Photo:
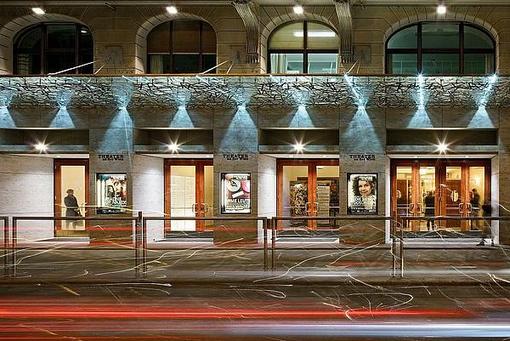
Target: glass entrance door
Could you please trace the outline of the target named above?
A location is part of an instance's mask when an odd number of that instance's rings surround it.
[[[88,159],[56,159],[54,162],[54,194],[54,213],[55,217],[73,217],[86,216],[87,213],[86,206],[89,197],[88,184]],[[55,237],[72,237],[87,236],[85,220],[62,221],[58,220],[55,223]]]
[[[319,216],[333,216],[339,214],[339,196],[338,192],[339,184],[339,173],[338,160],[278,160],[277,165],[278,170],[277,181],[277,198],[278,216],[292,217]],[[283,220],[278,224],[283,227],[305,227],[314,229],[318,227],[325,227],[333,225],[333,221],[321,220],[322,221],[293,219],[294,220]]]
[[[393,160],[392,165],[392,205],[394,214],[420,217],[424,219],[410,222],[404,229],[415,232],[444,231],[461,234],[469,230],[477,230],[481,228],[479,223],[468,219],[471,216],[480,216],[482,204],[490,197],[488,190],[490,186],[490,160],[471,160],[467,161],[445,160]],[[437,220],[432,218],[436,216],[444,216],[466,218],[457,220]]]
[[[214,215],[213,208],[213,171],[212,160],[166,160],[165,167],[165,212],[167,216],[174,217],[205,217]],[[166,225],[166,231],[201,231],[207,226],[213,223],[210,221],[176,220]]]

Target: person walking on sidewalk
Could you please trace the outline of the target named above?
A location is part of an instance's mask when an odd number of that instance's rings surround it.
[[[480,243],[477,244],[477,246],[484,246],[485,244],[485,239],[490,237],[491,239],[491,246],[494,246],[494,240],[492,234],[491,221],[485,220],[484,218],[483,222],[482,231],[482,237]],[[485,200],[484,204],[482,206],[482,216],[485,217],[490,217],[492,214],[492,207],[489,201]]]

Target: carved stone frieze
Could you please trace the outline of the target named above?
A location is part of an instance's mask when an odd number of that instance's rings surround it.
[[[499,77],[495,79],[488,77],[426,77],[420,82],[417,77],[377,76],[353,76],[345,77],[341,75],[321,76],[276,76],[260,75],[228,76],[205,76],[81,77],[0,77],[0,94],[8,91],[12,98],[9,102],[10,107],[58,107],[60,98],[63,92],[72,97],[66,101],[68,107],[115,107],[119,105],[119,84],[129,92],[130,100],[126,99],[127,107],[174,107],[184,104],[190,107],[207,107],[230,108],[243,104],[251,107],[276,106],[323,105],[350,107],[362,104],[368,107],[409,108],[417,107],[420,103],[426,107],[438,107],[449,106],[475,108],[480,106],[497,107],[510,105],[510,77]]]

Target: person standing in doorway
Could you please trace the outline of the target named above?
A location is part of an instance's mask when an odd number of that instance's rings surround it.
[[[425,217],[428,217],[427,222],[427,227],[428,231],[434,230],[434,220],[433,218],[435,214],[435,208],[434,210],[435,204],[435,198],[432,191],[427,191],[427,195],[424,199],[425,212]]]
[[[471,194],[470,202],[471,206],[471,216],[474,217],[479,217],[480,209],[480,196],[477,190],[478,189],[473,188]],[[475,229],[479,226],[479,222],[476,220],[472,220],[471,225],[471,229]]]
[[[67,195],[64,199],[64,203],[66,207],[66,217],[79,217],[82,215],[81,214],[76,197],[74,195],[74,191],[73,189],[69,189],[66,191]],[[76,225],[77,221],[78,220],[67,220],[66,223],[66,227],[69,228],[70,226],[74,229]]]

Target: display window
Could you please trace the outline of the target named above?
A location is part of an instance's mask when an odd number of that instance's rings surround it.
[[[277,212],[278,216],[298,218],[308,216],[334,216],[339,215],[339,164],[338,160],[277,160]],[[307,220],[294,219],[290,220],[281,220],[278,227],[303,227],[315,229],[319,227],[328,227],[336,225],[334,221],[324,220],[317,221],[313,220]]]

